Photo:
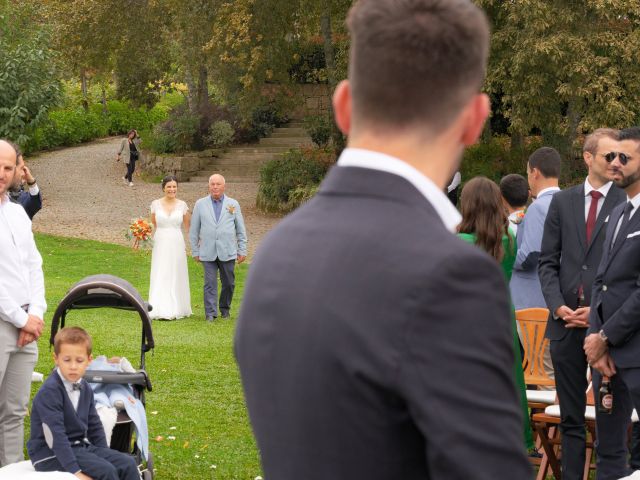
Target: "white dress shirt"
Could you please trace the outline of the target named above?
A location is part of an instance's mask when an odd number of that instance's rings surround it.
[[[80,390],[74,389],[73,386],[73,382],[68,381],[62,374],[58,368],[56,368],[56,371],[62,381],[66,391],[70,399],[75,410],[77,411],[80,395]],[[82,380],[79,381],[82,382]]]
[[[603,204],[610,189],[612,185],[612,182],[608,182],[601,187],[596,189],[592,186],[587,178],[584,185],[585,201],[585,222],[588,217],[588,213],[591,205],[592,197],[590,193],[594,190],[600,192],[603,196],[598,200],[598,204],[596,214],[596,219],[599,214]]]
[[[365,168],[381,171],[399,176],[405,179],[415,187],[427,200],[433,207],[448,230],[455,232],[458,225],[461,221],[461,216],[443,191],[439,188],[426,176],[409,164],[397,158],[377,152],[363,149],[347,148],[342,153],[337,163],[338,166]]]
[[[28,305],[28,313],[43,318],[46,307],[44,281],[42,267],[42,259],[36,247],[31,227],[31,222],[21,205],[12,203],[6,194],[0,198],[0,320],[8,322],[21,329],[27,322],[28,316],[22,307]]]

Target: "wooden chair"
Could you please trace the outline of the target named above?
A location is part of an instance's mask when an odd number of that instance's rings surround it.
[[[520,337],[524,348],[523,365],[525,380],[526,385],[547,386],[555,386],[555,381],[546,374],[543,365],[543,353],[549,342],[544,336],[549,314],[549,310],[545,308],[530,308],[515,311],[516,321],[519,326]]]

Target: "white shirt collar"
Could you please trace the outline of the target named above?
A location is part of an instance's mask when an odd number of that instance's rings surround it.
[[[446,195],[429,178],[413,167],[400,159],[378,152],[363,149],[347,148],[342,153],[337,163],[339,166],[364,168],[381,171],[402,177],[410,183],[423,195],[436,211],[447,229],[454,233],[457,226],[461,221],[461,216]]]
[[[536,198],[539,198],[545,194],[549,192],[555,191],[559,191],[561,189],[558,187],[549,187],[542,190],[537,194]]]
[[[605,184],[601,187],[597,189],[596,189],[592,186],[587,178],[585,181],[585,186],[584,190],[585,196],[589,196],[591,191],[596,190],[601,193],[605,198],[607,195],[612,185],[612,181]]]
[[[633,205],[634,212],[640,205],[640,193],[639,193],[632,198],[630,198],[627,196],[628,201],[630,201]]]

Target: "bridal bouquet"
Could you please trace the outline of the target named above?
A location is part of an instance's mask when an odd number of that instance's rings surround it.
[[[133,241],[132,249],[137,249],[141,246],[145,247],[152,243],[151,237],[153,228],[150,222],[142,218],[138,218],[132,221],[126,234],[126,238]]]

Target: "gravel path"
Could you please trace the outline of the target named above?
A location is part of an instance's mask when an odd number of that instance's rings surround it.
[[[43,193],[43,209],[33,218],[33,231],[63,236],[87,239],[125,245],[130,244],[124,236],[131,219],[142,216],[148,218],[151,201],[162,196],[161,185],[146,183],[134,176],[134,187],[125,186],[123,178],[126,169],[122,162],[114,161],[121,138],[107,138],[80,146],[44,153],[26,160]],[[249,238],[249,261],[262,238],[278,221],[280,217],[264,215],[255,208],[257,184],[228,182],[225,193],[238,200],[241,206]],[[206,183],[180,183],[178,197],[186,201],[191,209],[197,199],[208,194]]]

